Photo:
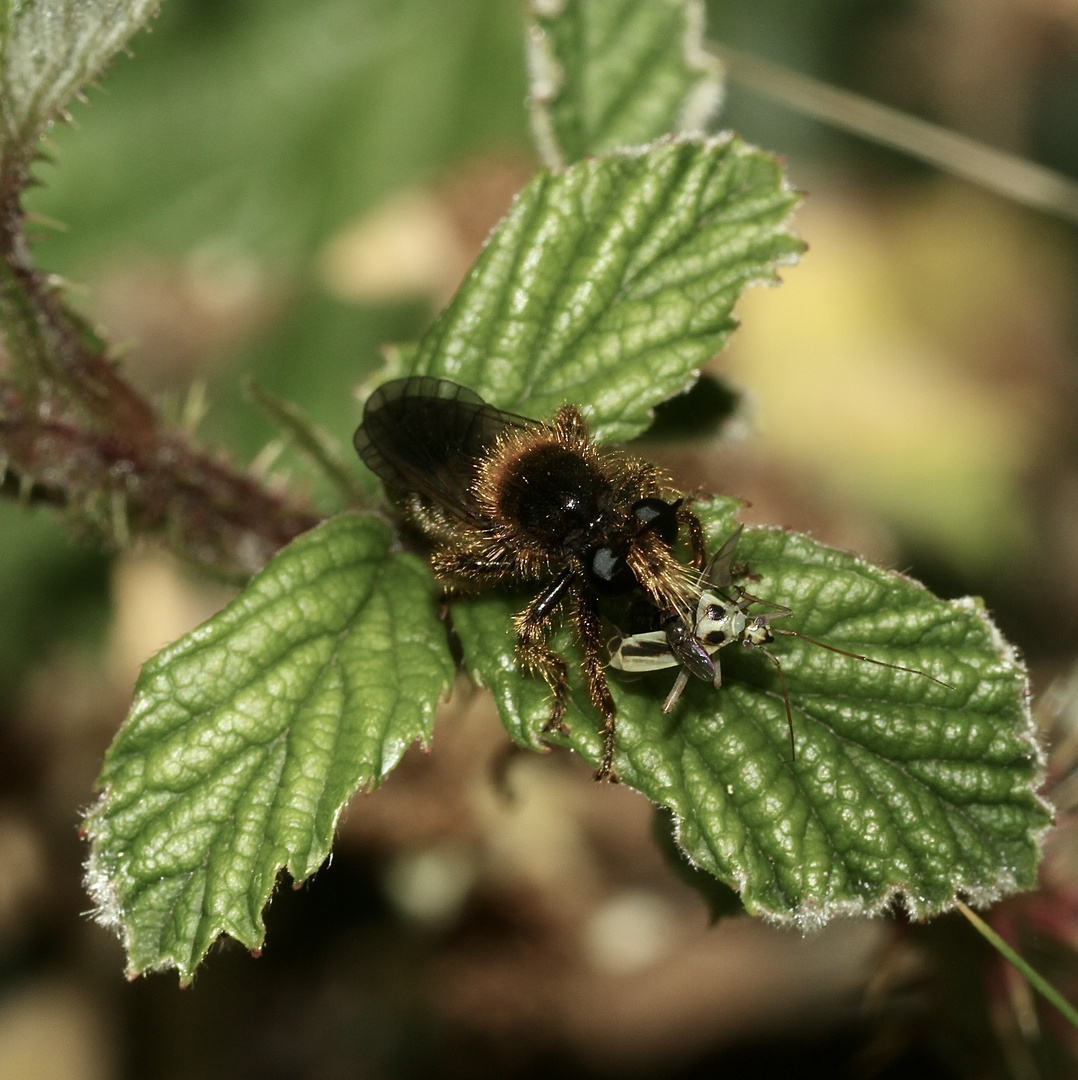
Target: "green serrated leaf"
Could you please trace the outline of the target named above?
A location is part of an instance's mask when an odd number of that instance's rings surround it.
[[[777,160],[729,136],[722,139],[666,139],[640,151],[584,161],[559,174],[541,173],[520,194],[449,306],[421,342],[412,364],[412,372],[453,378],[498,405],[541,418],[567,401],[584,405],[599,440],[626,440],[648,428],[653,406],[692,385],[699,368],[722,348],[736,324],[731,310],[740,293],[751,284],[774,280],[777,264],[793,262],[803,245],[786,225],[798,197],[787,187]]]
[[[703,50],[704,8],[697,0],[533,0],[527,35],[534,137],[546,166],[554,168],[615,149],[644,144],[668,133],[702,129],[721,104],[722,74],[720,62]]]
[[[764,656],[733,644],[720,652],[724,685],[720,691],[695,680],[669,717],[659,707],[675,676],[671,670],[634,683],[610,678],[619,713],[616,768],[621,780],[675,813],[680,845],[693,862],[739,890],[748,911],[810,928],[840,913],[878,913],[897,900],[916,919],[947,910],[962,898],[983,902],[1034,885],[1041,841],[1053,815],[1037,792],[1044,766],[1029,712],[1026,669],[975,600],[940,601],[918,583],[795,533],[773,528],[746,528],[737,553],[760,579],[751,585],[753,594],[795,612],[777,623],[841,649],[923,671],[949,684],[848,657],[795,637],[779,637],[771,648],[781,663],[793,712],[796,755],[792,760],[786,714],[777,672]],[[600,757],[599,719],[576,684],[568,740],[541,734],[550,706],[544,682],[524,675],[514,657],[510,619],[521,598],[489,597],[455,603],[453,617],[468,663],[492,689],[506,727],[521,745],[562,741],[595,765]],[[699,507],[713,549],[734,529],[735,501],[720,498]],[[565,630],[554,642],[579,670],[580,651]]]
[[[174,966],[186,982],[213,941],[225,932],[253,949],[263,941],[262,912],[282,866],[299,882],[318,869],[328,854],[340,809],[357,788],[377,786],[414,740],[428,741],[437,698],[450,686],[454,668],[434,606],[435,588],[427,567],[413,555],[391,551],[392,531],[374,516],[342,515],[303,535],[277,555],[227,609],[149,661],[139,677],[133,709],[110,747],[100,779],[103,794],[84,825],[93,845],[86,878],[101,921],[119,930],[127,948],[129,973]]]
[[[0,10],[0,114],[3,118],[0,153],[7,160],[12,154],[22,157],[80,88],[93,78],[157,9],[159,0],[3,0]]]

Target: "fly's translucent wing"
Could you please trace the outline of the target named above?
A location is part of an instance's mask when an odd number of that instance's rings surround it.
[[[451,381],[425,376],[415,376],[388,382],[376,390],[367,401],[362,422],[354,435],[354,445],[361,459],[388,487],[403,493],[415,493],[463,518],[475,518],[478,512],[472,488],[479,462],[494,448],[499,436],[508,428],[532,428],[540,426],[538,422],[494,408],[471,391]]]

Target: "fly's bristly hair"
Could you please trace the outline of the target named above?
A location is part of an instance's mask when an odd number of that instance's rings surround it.
[[[417,376],[386,383],[370,397],[354,441],[360,457],[401,499],[408,518],[433,543],[432,566],[437,577],[453,590],[505,582],[543,582],[541,593],[514,618],[518,653],[528,669],[545,677],[554,695],[546,730],[567,731],[563,719],[568,697],[567,664],[545,644],[556,613],[567,609],[583,646],[585,679],[592,704],[603,717],[603,752],[596,778],[613,779],[616,708],[606,682],[600,614],[602,601],[640,594],[659,611],[675,610],[690,619],[695,608],[697,575],[681,565],[671,551],[681,526],[688,526],[698,567],[704,565],[700,523],[681,498],[668,499],[669,488],[657,467],[621,452],[595,446],[579,408],[564,404],[550,422],[536,421],[494,408],[470,391],[447,380]]]
[[[674,558],[668,546],[654,533],[644,533],[630,548],[627,554],[628,565],[643,588],[656,601],[656,607],[661,611],[674,610],[683,618],[691,618],[695,609],[697,593],[695,573],[684,566]]]

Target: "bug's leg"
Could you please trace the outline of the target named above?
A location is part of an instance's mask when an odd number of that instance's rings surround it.
[[[791,707],[783,672],[778,658],[765,647],[757,646],[759,652],[768,658],[777,670],[783,697],[788,724],[791,745],[792,761],[796,761],[796,748]]]
[[[613,762],[616,740],[616,706],[609,690],[602,653],[601,622],[595,599],[592,595],[585,593],[577,596],[576,613],[579,634],[584,647],[584,672],[592,704],[603,717],[604,721],[602,730],[603,748],[599,767],[595,775],[595,780],[608,780],[616,783],[618,778],[613,769]]]
[[[552,614],[565,598],[572,575],[571,568],[567,568],[514,619],[517,635],[517,651],[529,670],[541,674],[551,688],[553,695],[550,717],[543,727],[543,732],[552,731],[562,734],[569,734],[569,728],[563,721],[568,695],[567,666],[564,659],[548,648],[545,642]]]
[[[722,688],[722,678],[720,661],[716,653],[712,658],[714,663],[715,672],[713,680],[713,687],[717,690]]]
[[[688,683],[689,679],[689,671],[683,666],[679,672],[674,684],[667,696],[662,707],[662,712],[667,715],[672,711]],[[716,679],[720,678],[716,673]]]
[[[512,573],[515,564],[505,559],[492,558],[481,552],[466,550],[461,552],[447,551],[436,551],[432,556],[432,566],[437,576],[443,578],[481,581],[485,579],[498,580]]]

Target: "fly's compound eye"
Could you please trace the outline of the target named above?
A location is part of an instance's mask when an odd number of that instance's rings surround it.
[[[628,547],[597,546],[585,553],[584,564],[585,575],[591,588],[598,594],[605,597],[626,596],[637,586],[637,580],[627,561]]]
[[[653,532],[670,547],[677,541],[678,530],[677,510],[678,503],[671,504],[655,497],[649,497],[638,501],[632,508],[632,515],[641,526],[641,531]]]

